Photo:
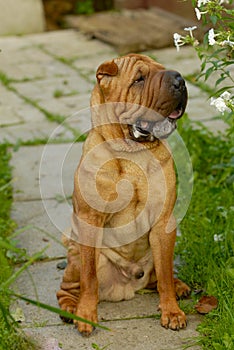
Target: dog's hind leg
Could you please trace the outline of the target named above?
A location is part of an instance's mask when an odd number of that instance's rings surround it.
[[[79,297],[80,293],[80,251],[79,246],[75,241],[70,240],[69,242],[67,258],[68,262],[66,269],[65,269],[62,282],[60,286],[61,288],[57,293],[57,298],[61,309],[68,312],[75,314],[76,312]],[[69,323],[73,322],[71,319],[61,316],[62,320]]]

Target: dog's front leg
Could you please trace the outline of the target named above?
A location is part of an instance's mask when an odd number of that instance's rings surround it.
[[[169,328],[175,330],[186,327],[186,317],[183,311],[179,307],[176,300],[176,296],[174,284],[173,271],[173,256],[176,233],[176,229],[169,233],[166,233],[165,225],[160,226],[158,225],[152,229],[150,233],[150,243],[152,250],[157,279],[157,286],[160,297],[161,323],[162,327]]]
[[[80,296],[76,312],[76,315],[83,318],[93,322],[97,323],[98,319],[97,315],[98,293],[98,289],[97,270],[98,248],[88,246],[80,245],[80,256],[81,260],[80,271]],[[93,327],[89,324],[83,322],[77,321],[77,326],[80,333],[85,336],[89,336],[93,330]]]
[[[80,251],[80,292],[78,304],[76,310],[76,315],[92,322],[97,323],[98,319],[97,315],[98,293],[98,287],[97,270],[100,251],[100,247],[102,240],[103,226],[104,216],[99,215],[90,209],[83,212],[80,210],[77,216],[75,209],[72,216],[72,228],[75,235],[77,235],[77,240],[79,241]],[[83,336],[89,336],[93,330],[93,326],[89,324],[79,321],[75,321],[79,331]],[[74,202],[74,208],[75,206],[75,199]]]

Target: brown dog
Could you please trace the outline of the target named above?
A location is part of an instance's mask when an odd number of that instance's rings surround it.
[[[176,121],[184,112],[187,101],[187,92],[183,78],[178,72],[165,70],[163,66],[145,56],[131,54],[102,64],[96,72],[97,82],[91,98],[92,120],[93,127],[84,145],[82,158],[75,175],[73,202],[72,233],[68,243],[68,262],[57,298],[61,308],[93,322],[97,322],[97,305],[100,300],[118,301],[134,297],[134,293],[141,288],[157,288],[160,295],[161,323],[165,328],[177,329],[186,327],[186,316],[177,305],[176,296],[187,295],[190,291],[188,286],[179,280],[173,278],[173,253],[176,235],[175,221],[172,214],[176,196],[176,182],[172,157],[164,139],[176,128]],[[89,335],[93,330],[91,325],[78,322],[78,330],[84,335]]]

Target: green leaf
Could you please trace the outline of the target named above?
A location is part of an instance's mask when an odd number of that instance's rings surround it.
[[[214,68],[212,67],[211,67],[207,69],[205,73],[205,81],[208,79],[210,75],[214,72]]]
[[[211,21],[214,26],[216,25],[218,19],[217,16],[213,15],[211,15],[210,18]]]
[[[208,97],[218,96],[223,93],[223,92],[228,91],[228,90],[233,88],[233,86],[227,86],[223,87],[218,90],[213,94]]]
[[[226,79],[226,76],[222,75],[224,76],[220,76],[222,77],[220,78],[216,81],[215,86],[217,86],[223,81]]]

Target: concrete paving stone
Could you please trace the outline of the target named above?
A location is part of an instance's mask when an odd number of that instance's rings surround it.
[[[62,233],[66,228],[70,226],[70,219],[72,210],[71,201],[60,202],[57,200],[47,200],[45,204],[43,201],[36,201],[14,202],[13,205],[11,215],[12,219],[17,223],[17,228],[23,231],[17,235],[17,246],[26,250],[27,254],[31,256],[47,247],[48,247],[42,255],[51,258],[57,258],[66,256],[66,250],[61,242]],[[55,225],[54,221],[54,217],[57,222]]]
[[[66,123],[70,125],[69,126],[76,130],[82,134],[84,134],[88,132],[91,128],[91,109],[87,104],[85,108],[76,109],[76,112],[74,113],[66,119]],[[83,101],[84,106],[87,102],[87,99],[85,99],[80,103],[77,104],[81,107]]]
[[[73,61],[73,66],[74,66],[79,69],[84,69],[92,71],[95,78],[95,72],[99,65],[106,61],[111,60],[119,56],[116,52],[116,51],[112,50],[114,51],[110,51],[96,55],[84,57],[81,57]]]
[[[199,72],[200,70],[200,61],[197,56],[194,49],[191,47],[182,47],[178,53],[176,48],[168,48],[159,50],[155,50],[147,51],[146,54],[151,55],[160,63],[164,65],[168,69],[176,70],[180,72],[184,76]]]
[[[0,142],[8,142],[14,144],[18,143],[32,141],[30,142],[35,142],[38,140],[47,140],[50,136],[51,140],[63,139],[67,140],[68,139],[73,140],[74,138],[73,133],[62,126],[58,126],[58,124],[52,122],[46,121],[24,123],[17,125],[13,125],[8,127],[4,127],[0,128]]]
[[[81,157],[82,143],[70,143],[66,144],[51,144],[36,146],[24,147],[20,147],[18,151],[12,154],[11,164],[13,168],[13,172],[12,176],[14,180],[13,184],[14,192],[14,200],[18,201],[42,199],[44,200],[58,197],[63,198],[72,194],[73,188],[73,179],[75,170]]]
[[[84,119],[80,114],[83,110],[88,108],[90,104],[90,93],[85,94],[80,94],[69,96],[62,96],[58,98],[53,98],[46,100],[42,100],[39,105],[46,110],[54,114],[59,114],[66,117],[66,122],[72,127],[76,127],[78,132],[82,126],[82,130],[86,130],[90,128],[91,123],[89,115]],[[73,118],[74,114],[79,114],[79,118]]]
[[[33,44],[39,44],[43,46],[50,54],[55,56],[60,57],[71,59],[80,57],[96,55],[101,53],[113,51],[110,46],[99,41],[94,39],[89,39],[82,34],[77,31],[68,29],[70,30],[62,30],[50,32],[45,35],[43,34],[37,34],[28,36],[28,40]]]
[[[210,102],[207,95],[205,95],[201,93],[201,97],[190,98],[187,105],[186,110],[190,119],[202,121],[203,120],[211,119],[216,116],[217,116],[217,111],[214,107],[210,106]]]
[[[45,118],[44,114],[34,107],[28,104],[22,99],[13,92],[4,87],[5,86],[0,85],[0,126],[5,126],[19,124],[26,121],[35,121],[33,122],[43,121]]]
[[[186,82],[186,84],[188,92],[188,99],[199,98],[201,96],[203,100],[205,100],[207,104],[208,99],[208,95],[204,92],[198,87],[185,80]]]
[[[225,122],[220,119],[212,119],[214,120],[210,120],[204,121],[202,122],[205,127],[206,127],[215,134],[220,133],[220,132],[223,133],[228,127],[228,126]]]
[[[198,335],[194,330],[199,323],[199,319],[195,316],[191,316],[192,320],[191,324],[184,330],[176,332],[162,328],[159,323],[159,320],[151,319],[137,319],[121,321],[107,322],[103,323],[103,325],[111,328],[111,331],[101,330],[96,330],[94,334],[88,338],[82,337],[72,325],[64,325],[55,327],[31,328],[26,329],[26,333],[38,342],[41,350],[46,350],[49,342],[57,341],[60,346],[63,350],[78,350],[76,349],[89,350],[94,349],[95,344],[99,349],[116,350],[122,349],[131,350],[140,350],[144,349],[149,350],[181,350],[188,347],[193,350],[197,350],[202,349],[196,343],[196,336]]]
[[[2,50],[0,57],[0,66],[2,71],[10,78],[16,80],[37,79],[48,78],[57,76],[61,76],[65,77],[73,74],[74,70],[68,66],[56,60],[51,55],[45,54],[39,47],[33,46],[29,41],[23,47],[11,47],[11,45]]]
[[[90,93],[93,85],[88,82],[84,79],[79,76],[79,74],[73,71],[71,76],[61,77],[57,77],[30,82],[14,83],[13,86],[20,94],[28,98],[38,102],[40,104],[41,101],[51,100],[56,98],[56,94],[63,95],[67,95],[71,94],[74,95],[82,93]]]
[[[15,51],[23,49],[29,47],[27,46],[31,46],[31,42],[28,41],[27,37],[28,37],[27,35],[21,36],[16,36],[12,35],[14,36],[5,36],[7,37],[0,36],[0,40],[1,54],[6,51],[8,51],[15,50]]]

